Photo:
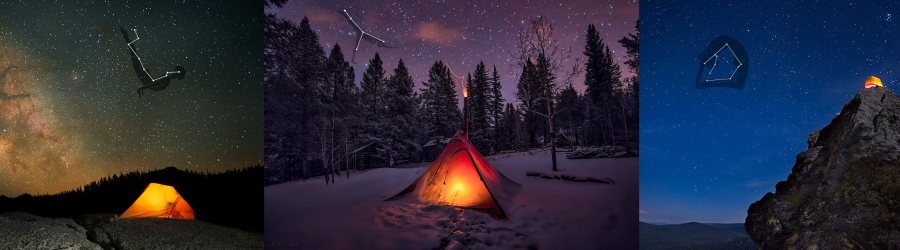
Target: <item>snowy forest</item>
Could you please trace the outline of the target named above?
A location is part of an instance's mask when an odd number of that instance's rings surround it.
[[[444,62],[439,60],[432,64],[422,88],[416,90],[415,83],[402,59],[394,69],[384,69],[381,57],[376,53],[368,63],[360,82],[355,82],[354,70],[343,52],[352,53],[352,44],[345,50],[338,44],[324,49],[309,20],[305,18],[298,24],[268,13],[264,19],[265,55],[264,97],[265,109],[265,185],[325,175],[327,184],[343,174],[347,179],[355,170],[434,160],[456,130],[466,131],[457,83]],[[554,36],[552,20],[536,16],[519,31],[515,48],[507,48],[513,65],[492,65],[478,64],[466,74],[470,140],[483,155],[548,147],[569,149],[588,146],[621,146],[636,151],[638,143],[638,126],[639,24],[635,25],[635,32],[615,41],[604,41],[593,24],[586,26],[584,55],[575,55]],[[516,80],[516,95],[510,101],[501,95],[500,75],[504,69]],[[632,76],[626,78],[608,45],[618,41],[626,50],[623,58]],[[571,85],[576,79],[584,81],[584,94]]]

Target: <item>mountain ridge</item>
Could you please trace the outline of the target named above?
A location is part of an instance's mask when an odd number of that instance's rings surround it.
[[[712,225],[696,222],[692,222],[680,224],[658,225],[649,224],[644,222],[639,222],[640,245],[640,249],[644,250],[659,249],[716,249],[720,250],[737,249],[756,249],[754,244],[747,234],[743,232],[743,224],[737,223],[712,223]]]

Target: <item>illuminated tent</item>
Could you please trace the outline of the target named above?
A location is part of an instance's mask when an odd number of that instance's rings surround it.
[[[179,194],[172,186],[165,185],[154,183],[150,183],[138,198],[119,218],[139,218],[152,217],[165,218],[188,219],[194,219],[194,212],[191,207]]]
[[[869,76],[871,77],[867,79],[865,84],[865,88],[869,88],[878,86],[879,87],[883,87],[881,80],[878,78],[873,76]]]
[[[462,133],[458,131],[449,142],[441,154],[421,176],[409,186],[398,194],[388,200],[400,199],[410,193],[412,194],[406,198],[433,201],[438,204],[447,205],[470,209],[490,214],[498,218],[508,218],[501,205],[517,193],[521,185],[509,179],[499,172],[467,141]]]

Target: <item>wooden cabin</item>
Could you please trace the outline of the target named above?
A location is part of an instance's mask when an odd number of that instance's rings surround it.
[[[389,159],[384,159],[380,154],[386,149],[381,143],[377,142],[372,142],[356,149],[357,150],[352,151],[351,154],[353,158],[354,163],[353,164],[355,169],[359,170],[362,169],[368,169],[385,167],[389,167],[390,165]]]

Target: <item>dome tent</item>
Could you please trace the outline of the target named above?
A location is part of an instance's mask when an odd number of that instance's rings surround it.
[[[865,87],[865,88],[878,87],[884,87],[880,79],[876,77],[872,76],[871,76],[866,80]]]
[[[422,175],[404,190],[387,200],[394,200],[404,198],[432,201],[438,204],[454,206],[487,213],[497,218],[508,218],[503,209],[501,203],[506,203],[511,197],[517,193],[521,185],[507,178],[493,167],[474,147],[464,136],[461,131],[457,131],[440,155]]]
[[[191,207],[172,186],[164,185],[156,183],[150,183],[144,191],[130,207],[119,217],[122,218],[143,218],[150,217],[183,219],[194,219],[194,212]]]

